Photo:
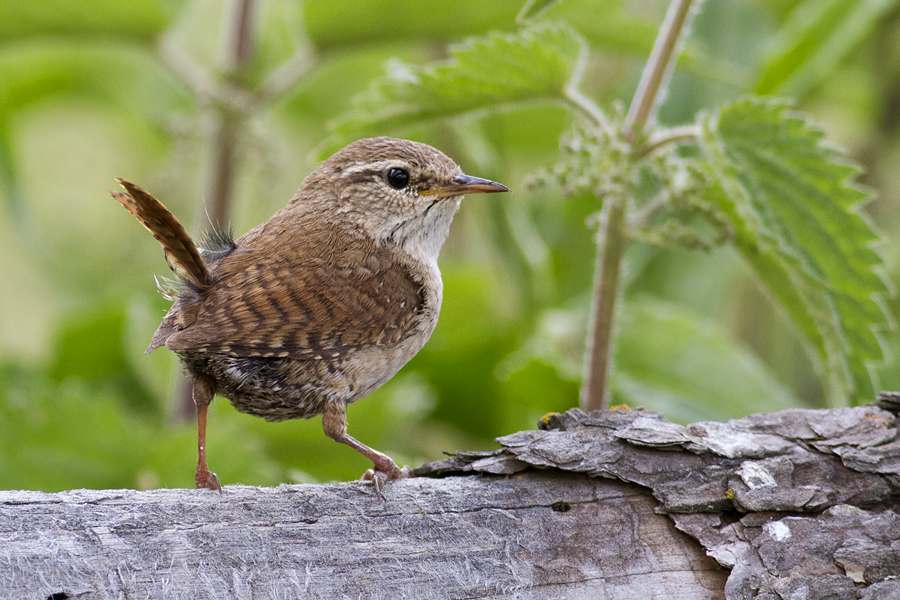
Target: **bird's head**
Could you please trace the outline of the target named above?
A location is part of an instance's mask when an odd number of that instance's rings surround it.
[[[422,143],[385,137],[378,137],[356,141],[341,149],[320,165],[304,182],[295,199],[343,226],[347,225],[357,228],[380,243],[396,243],[411,253],[426,259],[434,259],[447,236],[452,219],[459,206],[461,197],[465,194],[507,192],[508,188],[498,183],[464,174],[458,165],[439,150]]]

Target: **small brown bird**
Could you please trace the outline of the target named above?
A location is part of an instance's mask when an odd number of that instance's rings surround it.
[[[207,466],[205,447],[206,411],[216,392],[228,398],[237,410],[273,421],[310,418],[321,413],[325,435],[356,450],[374,462],[374,468],[362,477],[372,479],[377,497],[387,480],[410,476],[409,467],[399,468],[391,458],[347,435],[346,407],[384,384],[423,347],[436,325],[442,299],[442,283],[436,259],[463,194],[510,191],[499,183],[466,175],[450,158],[427,144],[382,137],[355,141],[326,160],[305,179],[287,206],[237,240],[216,231],[197,247],[176,218],[155,198],[134,184],[117,178],[127,193],[111,192],[162,244],[169,264],[182,283],[175,293],[160,288],[174,303],[154,335],[146,352],[165,346],[181,357],[193,382],[192,394],[198,410],[198,462],[195,485],[221,491],[218,477]]]

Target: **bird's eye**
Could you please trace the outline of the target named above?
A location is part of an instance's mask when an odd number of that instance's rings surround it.
[[[386,177],[387,183],[392,187],[399,190],[405,188],[409,184],[410,174],[404,169],[395,167],[387,170]]]

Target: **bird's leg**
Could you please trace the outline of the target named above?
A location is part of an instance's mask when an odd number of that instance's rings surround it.
[[[407,466],[401,468],[388,456],[369,447],[347,434],[346,406],[341,402],[328,401],[325,405],[322,420],[324,432],[329,437],[338,442],[349,446],[368,458],[373,462],[374,468],[367,471],[363,476],[362,480],[372,480],[377,499],[381,502],[381,491],[388,480],[410,477],[413,471]]]
[[[193,380],[192,397],[197,407],[198,421],[198,463],[195,475],[195,484],[197,488],[205,488],[217,490],[221,495],[222,489],[217,475],[209,470],[206,458],[206,430],[208,405],[212,402],[215,392],[215,382],[207,376],[199,375]]]

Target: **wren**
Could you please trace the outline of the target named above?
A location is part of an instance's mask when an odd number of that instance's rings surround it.
[[[437,258],[463,194],[510,191],[499,183],[465,175],[453,160],[434,148],[417,142],[381,137],[355,141],[326,160],[308,176],[286,206],[237,240],[218,230],[196,245],[175,217],[155,197],[128,181],[116,179],[126,191],[110,193],[161,242],[168,262],[181,284],[166,296],[175,301],[150,341],[147,353],[164,346],[178,354],[192,381],[192,395],[198,411],[198,464],[195,476],[196,487],[221,490],[219,479],[207,466],[205,437],[208,406],[216,393],[228,398],[238,411],[276,421],[311,418],[321,413],[325,435],[358,451],[374,463],[363,479],[371,479],[378,499],[387,480],[408,477],[412,471],[347,434],[346,407],[383,385],[422,348],[434,330],[442,302],[442,284]]]

